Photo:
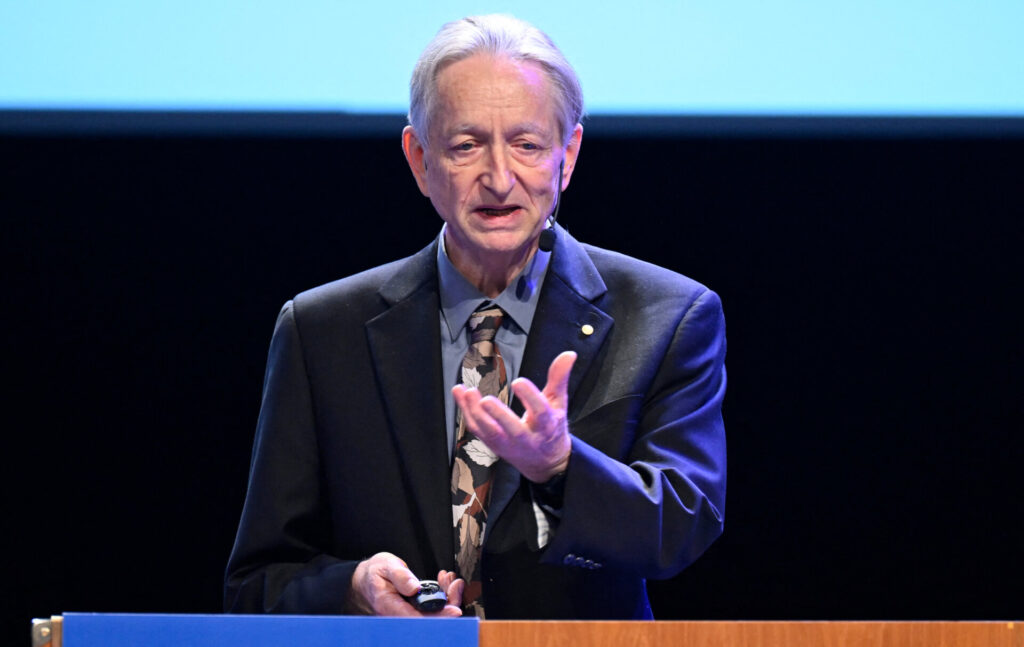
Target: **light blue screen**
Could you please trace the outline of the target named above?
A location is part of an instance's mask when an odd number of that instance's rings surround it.
[[[513,3],[437,0],[415,2],[303,0],[0,0],[0,108],[306,110],[400,113],[407,110],[407,80],[418,53],[443,22],[472,13],[511,12],[545,29],[579,70],[590,114],[763,114],[1024,115],[1024,0],[994,0],[974,3],[931,0],[644,2],[562,2],[524,0]]]

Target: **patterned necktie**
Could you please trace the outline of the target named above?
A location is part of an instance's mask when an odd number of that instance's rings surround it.
[[[480,560],[493,467],[498,458],[485,444],[466,429],[461,410],[456,410],[456,441],[453,459],[452,480],[453,522],[458,573],[467,583],[463,598],[463,605],[480,613],[474,606],[482,591]],[[493,395],[507,404],[509,400],[504,362],[494,342],[495,335],[501,324],[503,312],[498,306],[473,312],[467,325],[471,336],[470,346],[463,360],[459,378],[462,384],[478,388],[482,396]]]

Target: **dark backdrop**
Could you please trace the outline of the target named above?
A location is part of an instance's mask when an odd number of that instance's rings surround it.
[[[722,295],[727,314],[729,389],[726,404],[730,477],[725,535],[698,563],[672,581],[651,584],[656,614],[663,619],[992,619],[1022,616],[1024,524],[1022,520],[1021,279],[1023,137],[993,130],[970,135],[782,133],[588,135],[561,217],[577,238],[661,264],[705,282]],[[218,612],[223,568],[241,507],[268,343],[278,307],[299,290],[414,252],[435,236],[440,223],[406,169],[397,136],[135,134],[10,134],[0,139],[4,329],[4,528],[4,641],[27,641],[28,618],[67,611]]]

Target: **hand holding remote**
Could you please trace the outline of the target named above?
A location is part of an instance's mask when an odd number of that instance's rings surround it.
[[[442,610],[445,606],[448,600],[446,592],[442,589],[438,582],[433,580],[421,580],[419,583],[419,589],[413,596],[404,596],[407,601],[422,612],[429,613],[434,613]]]
[[[379,553],[358,564],[353,574],[349,594],[344,607],[346,613],[389,616],[422,616],[427,614],[456,617],[463,614],[460,608],[465,582],[449,571],[439,571],[436,581],[425,581],[437,587],[436,592],[429,585],[425,593],[420,579],[414,575],[403,560],[390,553]],[[417,596],[425,606],[417,606]]]

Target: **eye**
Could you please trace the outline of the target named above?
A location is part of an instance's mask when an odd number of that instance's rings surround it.
[[[470,141],[466,141],[458,144],[453,147],[453,150],[460,152],[466,152],[471,151],[474,147],[474,143]]]

